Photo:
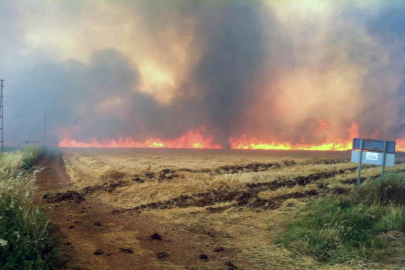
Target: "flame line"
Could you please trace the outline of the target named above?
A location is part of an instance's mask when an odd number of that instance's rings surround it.
[[[223,146],[215,143],[213,136],[204,137],[200,131],[205,132],[205,127],[199,129],[191,130],[177,139],[171,140],[164,140],[157,138],[150,138],[142,142],[133,140],[132,138],[125,138],[121,137],[117,140],[107,140],[100,142],[94,138],[89,142],[82,142],[66,137],[59,141],[58,146],[64,148],[148,148],[201,149],[223,149]],[[349,139],[339,141],[320,144],[306,144],[304,138],[301,143],[293,144],[287,142],[283,143],[261,141],[255,138],[247,139],[246,135],[236,138],[229,138],[230,149],[251,150],[277,150],[324,151],[346,151],[352,149],[352,138],[359,137],[359,125],[353,122],[350,127],[346,130],[349,134]],[[398,139],[396,150],[400,152],[405,150],[405,139]]]

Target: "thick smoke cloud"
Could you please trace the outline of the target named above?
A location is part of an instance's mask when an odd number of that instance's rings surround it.
[[[147,127],[152,127],[152,123],[158,121],[157,117],[163,114],[157,102],[149,95],[132,90],[133,86],[137,84],[139,76],[124,57],[114,50],[105,50],[94,53],[88,65],[73,60],[61,63],[47,62],[39,63],[32,69],[23,74],[24,79],[20,84],[16,84],[17,93],[21,107],[26,109],[15,112],[16,118],[29,119],[26,127],[34,131],[38,129],[38,123],[42,124],[44,113],[48,115],[50,128],[54,132],[50,135],[57,137],[61,135],[65,136],[76,135],[78,139],[87,140],[89,131],[93,137],[99,139],[138,135],[149,132],[149,128],[145,128],[145,123],[142,118],[146,118],[150,122]]]
[[[5,140],[16,144],[24,140],[40,140],[42,135],[44,113],[48,118],[49,140],[53,143],[66,136],[81,141],[112,139],[128,137],[141,141],[151,137],[169,139],[177,138],[189,130],[204,126],[208,135],[213,135],[217,143],[226,146],[229,138],[245,135],[267,141],[321,143],[348,138],[346,130],[353,122],[359,123],[361,136],[377,136],[394,139],[405,137],[405,58],[405,5],[401,2],[359,2],[299,1],[105,1],[60,1],[50,2],[0,2],[0,57],[0,77],[6,79]]]
[[[402,77],[398,84],[396,94],[394,94],[392,98],[396,100],[398,105],[393,107],[386,106],[395,122],[387,128],[389,133],[395,134],[401,138],[405,137],[405,69],[404,65],[405,45],[405,4],[396,2],[390,4],[381,6],[381,11],[377,15],[370,19],[367,25],[369,33],[385,46],[384,47],[389,48],[390,58],[392,62],[403,68],[399,71]],[[383,98],[380,102],[386,102]],[[379,72],[385,72],[383,70],[379,70]],[[385,119],[381,119],[381,121],[385,121]]]
[[[195,68],[190,78],[198,85],[198,93],[196,98],[188,101],[185,107],[186,111],[192,108],[199,108],[198,114],[205,116],[205,123],[212,130],[217,130],[216,137],[222,145],[226,145],[228,139],[236,133],[239,129],[245,113],[250,107],[254,106],[254,98],[260,89],[252,89],[256,80],[260,79],[258,75],[262,72],[263,62],[273,60],[268,57],[263,36],[263,28],[268,27],[271,32],[276,31],[276,25],[270,20],[264,26],[258,15],[261,5],[245,4],[228,4],[218,8],[211,14],[207,12],[201,20],[197,34],[204,37],[204,56]],[[271,72],[267,76],[272,76]],[[191,118],[188,122],[193,121]]]

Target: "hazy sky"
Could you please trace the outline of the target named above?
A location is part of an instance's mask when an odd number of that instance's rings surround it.
[[[143,140],[149,137],[175,138],[191,129],[205,127],[206,133],[213,136],[217,142],[225,146],[229,138],[243,135],[269,141],[321,143],[347,138],[346,129],[354,122],[359,123],[361,135],[393,139],[405,137],[405,1],[259,1],[201,0],[177,1],[159,0],[109,1],[104,0],[68,1],[0,0],[0,78],[5,79],[5,141],[14,143],[42,139],[44,113],[48,116],[49,140],[56,144],[60,138],[68,137],[83,141],[93,139],[115,139],[120,136]]]

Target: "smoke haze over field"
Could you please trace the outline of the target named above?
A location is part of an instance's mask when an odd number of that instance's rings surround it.
[[[220,145],[229,146],[229,138],[238,138],[243,135],[267,141],[300,143],[325,143],[348,138],[347,130],[353,122],[359,123],[361,136],[394,139],[405,138],[405,2],[401,1],[201,1],[165,1],[161,0],[113,1],[0,1],[0,78],[5,79],[5,142],[10,143],[42,139],[44,113],[48,115],[49,140],[54,143],[66,136],[81,141],[113,139],[127,137],[142,141],[150,137],[168,139],[177,138],[189,131],[198,129],[210,136]]]

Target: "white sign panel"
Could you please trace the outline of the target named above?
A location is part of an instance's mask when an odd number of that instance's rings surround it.
[[[366,152],[366,160],[368,160],[377,161],[378,159],[378,153],[372,152]]]
[[[383,153],[373,152],[363,152],[362,157],[362,162],[363,164],[382,165],[383,163]],[[386,166],[394,166],[395,162],[395,154],[388,154],[387,152],[386,157]],[[351,161],[354,162],[359,162],[360,160],[360,151],[353,150],[352,153],[352,157]]]

